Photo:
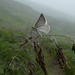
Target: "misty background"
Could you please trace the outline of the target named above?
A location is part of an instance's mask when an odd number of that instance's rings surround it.
[[[74,34],[75,20],[75,8],[74,10],[75,5],[75,1],[73,0],[62,0],[64,1],[60,0],[14,0],[16,1],[23,4],[28,6],[32,9],[34,9],[32,11],[35,11],[39,13],[38,17],[42,12],[44,15],[45,15],[48,21],[48,23],[51,27],[51,31],[52,32],[54,32],[54,30],[52,30],[53,29],[55,29],[55,33],[57,32],[57,35],[60,30],[61,30],[60,34],[64,34],[64,32],[68,34]],[[32,14],[31,12],[29,13]],[[35,21],[36,23],[36,20]]]
[[[73,0],[37,0],[0,0],[0,62],[0,75],[29,75],[30,71],[26,65],[25,63],[27,59],[27,62],[31,61],[31,62],[35,63],[35,67],[34,69],[31,65],[31,70],[34,70],[30,73],[33,73],[33,75],[44,75],[41,68],[38,64],[35,59],[36,59],[35,53],[31,44],[33,40],[29,41],[27,44],[23,45],[23,44],[26,40],[27,41],[28,34],[37,21],[41,13],[43,13],[43,14],[47,20],[48,24],[48,26],[49,24],[51,29],[50,32],[46,35],[59,35],[54,37],[56,38],[58,45],[59,43],[60,48],[63,48],[63,50],[62,50],[66,57],[65,57],[71,68],[71,69],[65,67],[64,71],[62,71],[57,59],[56,52],[56,47],[54,44],[54,40],[53,42],[50,38],[50,36],[46,37],[39,37],[36,41],[41,44],[39,44],[41,48],[44,55],[46,67],[49,75],[75,75],[75,53],[74,53],[72,48],[73,46],[73,39],[75,42],[75,8],[74,10],[75,5],[75,1]],[[30,65],[28,63],[28,65],[30,69]],[[20,47],[22,44],[23,46],[24,47]],[[38,52],[41,53],[41,52],[42,51]],[[31,55],[32,53],[32,57]],[[11,59],[11,63],[10,61]],[[75,50],[75,47],[74,48]]]
[[[75,17],[75,0],[15,0],[24,4],[26,4],[32,7],[32,8],[34,8],[35,10],[38,10],[38,8],[41,9],[43,6],[44,10],[49,10],[50,9],[56,10],[63,13],[63,14],[69,15],[73,17]],[[41,12],[43,12],[42,9]],[[39,6],[39,5],[41,5]],[[36,8],[36,9],[35,8]],[[46,9],[45,9],[46,8]],[[60,15],[60,14],[59,15]]]
[[[1,15],[0,17],[2,21],[1,22],[3,21],[3,23],[7,23],[9,25],[8,23],[10,23],[10,26],[16,26],[17,23],[18,27],[21,25],[22,25],[22,28],[26,28],[24,27],[30,28],[35,25],[35,24],[39,17],[41,13],[43,13],[47,20],[49,25],[51,26],[51,31],[50,33],[60,34],[64,34],[65,31],[65,35],[69,33],[74,34],[75,30],[74,27],[75,29],[75,16],[74,11],[75,13],[74,4],[75,3],[74,0],[62,0],[64,1],[58,0],[51,0],[53,1],[49,0],[40,0],[42,1],[38,0],[0,0],[0,11]],[[9,19],[7,19],[8,17],[9,15]],[[60,33],[59,32],[60,30]]]

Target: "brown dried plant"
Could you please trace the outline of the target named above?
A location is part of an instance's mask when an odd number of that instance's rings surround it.
[[[58,48],[55,49],[56,51],[58,62],[62,70],[63,68],[64,70],[65,65],[67,68],[71,68],[70,67],[66,60],[66,57],[63,53],[63,49],[58,45],[55,46]]]
[[[36,61],[40,66],[42,70],[45,75],[48,75],[45,65],[44,60],[44,55],[42,54],[42,50],[38,43],[37,44],[36,39],[39,37],[28,37],[25,42],[20,45],[20,47],[21,47],[26,44],[30,39],[30,42],[31,40],[33,45],[31,46],[33,46],[36,57]],[[29,67],[28,70],[29,68],[29,75],[32,75],[33,72],[32,71]],[[33,40],[34,41],[32,41],[32,40]]]

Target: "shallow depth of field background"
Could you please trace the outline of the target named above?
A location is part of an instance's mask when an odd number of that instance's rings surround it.
[[[21,58],[25,58],[27,61],[31,61],[36,64],[36,68],[34,71],[33,69],[34,73],[33,75],[44,75],[44,74],[41,69],[37,62],[35,60],[35,54],[33,48],[29,43],[20,48],[20,44],[24,42],[26,40],[28,32],[30,31],[32,26],[34,26],[40,15],[42,13],[44,14],[47,20],[49,25],[50,25],[51,29],[50,33],[47,34],[54,35],[63,35],[73,37],[72,39],[74,40],[75,39],[74,35],[75,36],[75,17],[73,15],[67,14],[57,10],[51,8],[45,5],[37,3],[34,1],[25,1],[25,3],[20,2],[20,0],[19,1],[9,0],[0,0],[0,75],[28,75],[28,71],[25,64],[24,65],[24,60]],[[55,46],[52,41],[51,41],[49,37],[39,38],[38,37],[38,42],[39,42],[41,47],[43,51],[44,57],[45,62],[47,71],[49,75],[75,75],[75,55],[73,51],[72,50],[72,45],[71,41],[67,38],[58,36],[55,36],[60,46],[64,49],[63,52],[67,58],[68,59],[66,59],[71,68],[71,69],[66,68],[62,71],[58,63],[56,56],[55,50]],[[24,36],[24,38],[18,37],[19,36]],[[9,64],[11,60],[13,61],[11,62],[13,63]],[[32,56],[31,58],[30,56],[30,52]]]

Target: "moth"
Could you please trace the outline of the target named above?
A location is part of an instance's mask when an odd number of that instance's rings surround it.
[[[40,36],[42,36],[40,32],[46,33],[46,34],[50,31],[50,27],[47,23],[47,21],[42,13],[39,18],[34,27],[32,27],[32,30],[37,32]]]

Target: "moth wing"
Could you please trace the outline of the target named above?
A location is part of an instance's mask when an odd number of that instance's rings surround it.
[[[44,25],[46,24],[44,23],[48,23],[47,22],[43,14],[41,14],[38,20],[35,25],[36,28],[40,27]]]
[[[50,30],[50,26],[48,25],[44,25],[42,26],[37,28],[37,30],[47,34]]]

